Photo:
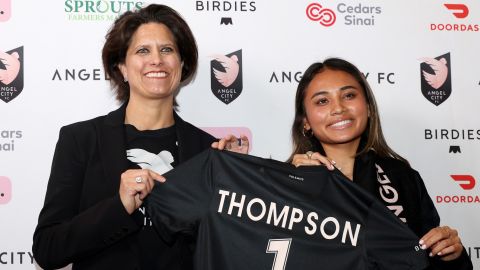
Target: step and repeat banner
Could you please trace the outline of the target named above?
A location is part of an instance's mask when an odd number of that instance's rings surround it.
[[[442,224],[457,228],[476,269],[480,269],[480,178],[480,52],[480,1],[437,1],[309,0],[235,0],[223,1],[201,0],[170,0],[155,2],[169,5],[181,13],[191,27],[199,46],[199,69],[193,82],[180,90],[178,97],[180,115],[188,121],[216,135],[232,133],[248,135],[251,141],[251,154],[285,161],[291,152],[290,128],[294,113],[294,97],[297,85],[305,69],[312,63],[330,57],[345,58],[358,66],[370,82],[378,102],[385,135],[390,146],[410,161],[413,167],[420,172],[442,218]],[[60,126],[105,114],[118,107],[101,64],[101,51],[106,33],[115,18],[124,11],[138,9],[151,3],[133,0],[64,0],[48,1],[0,0],[0,269],[37,269],[31,253],[32,236],[44,198],[54,149]],[[225,87],[214,77],[213,68],[219,66],[218,58],[234,59],[240,70],[229,87]]]

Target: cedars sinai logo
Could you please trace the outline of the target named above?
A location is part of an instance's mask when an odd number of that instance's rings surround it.
[[[19,95],[22,91],[24,86],[23,69],[24,62],[23,57],[23,46],[12,50],[4,52],[0,48],[0,99],[8,103]]]

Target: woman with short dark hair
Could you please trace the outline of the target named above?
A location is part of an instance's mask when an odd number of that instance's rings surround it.
[[[182,83],[187,81],[196,71],[198,54],[195,40],[187,24],[176,11],[164,5],[153,4],[139,10],[125,13],[116,20],[107,35],[103,51],[103,63],[117,97],[123,103],[120,108],[104,116],[62,127],[56,147],[44,205],[34,234],[33,249],[34,257],[39,265],[46,269],[60,268],[72,263],[74,269],[191,269],[192,239],[180,236],[172,246],[165,244],[155,232],[142,204],[154,186],[154,181],[164,181],[162,174],[207,148],[211,146],[245,153],[249,146],[245,136],[242,147],[234,143],[236,138],[229,136],[215,143],[215,138],[181,119],[175,112],[175,97]]]

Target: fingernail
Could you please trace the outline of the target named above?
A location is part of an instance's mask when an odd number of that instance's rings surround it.
[[[332,160],[331,159],[331,162],[334,166],[336,163],[336,161]]]
[[[437,255],[440,256],[443,254],[440,252],[438,252]]]
[[[425,250],[426,249],[426,245],[424,243],[422,246],[421,244],[421,249]]]
[[[431,253],[428,254],[430,255],[428,256],[433,257],[433,254]]]
[[[334,170],[334,166],[330,164],[329,166],[328,164],[328,168],[331,170]]]
[[[419,244],[422,245],[424,244],[424,240],[422,239],[420,239]]]

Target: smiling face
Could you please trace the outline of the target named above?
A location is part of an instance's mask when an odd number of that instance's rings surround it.
[[[182,73],[182,64],[180,55],[173,35],[169,29],[163,24],[157,23],[147,23],[140,26],[133,35],[126,54],[125,62],[119,65],[120,70],[130,86],[130,99],[142,98],[145,99],[167,99],[173,101],[175,91],[179,86]]]
[[[365,96],[364,90],[354,77],[346,72],[338,70],[326,69],[316,75],[307,87],[305,93],[304,104],[306,116],[304,119],[304,125],[307,130],[311,129],[315,137],[324,145],[352,143],[358,146],[362,134],[365,130],[368,122],[368,107]]]

